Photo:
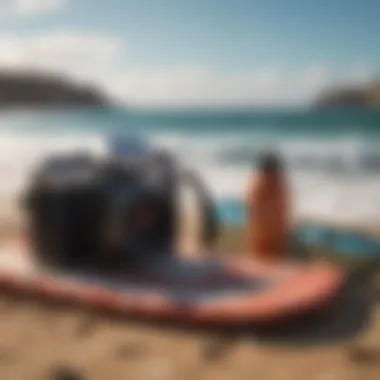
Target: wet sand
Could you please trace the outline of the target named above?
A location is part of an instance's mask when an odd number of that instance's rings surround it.
[[[63,366],[70,368],[82,379],[187,380],[201,379],[216,380],[232,379],[331,380],[379,380],[380,368],[380,277],[374,269],[357,276],[339,303],[325,315],[273,333],[250,330],[234,332],[214,332],[184,329],[179,327],[161,326],[144,322],[118,320],[77,309],[47,306],[32,300],[21,300],[5,294],[0,294],[0,380],[15,380],[54,379],[53,373]],[[225,230],[219,249],[241,251],[239,230]],[[17,225],[2,219],[1,239],[8,237],[18,229]]]

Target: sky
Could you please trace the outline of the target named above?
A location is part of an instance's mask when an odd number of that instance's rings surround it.
[[[144,106],[229,105],[247,106],[298,104],[307,104],[328,88],[345,85],[362,85],[375,79],[380,69],[380,52],[378,41],[380,34],[380,1],[376,0],[66,0],[0,0],[0,68],[7,70],[33,69],[65,74],[78,81],[95,83],[119,102]]]

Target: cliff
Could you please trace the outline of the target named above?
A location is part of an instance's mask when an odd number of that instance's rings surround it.
[[[82,86],[73,82],[66,78],[57,76],[32,73],[8,72],[0,73],[0,108],[6,108],[13,107],[32,108],[61,107],[107,107],[110,101],[96,88],[89,86]]]
[[[380,108],[380,81],[369,86],[362,88],[356,88],[336,89],[322,95],[317,101],[317,106],[322,108],[329,107],[367,107]]]

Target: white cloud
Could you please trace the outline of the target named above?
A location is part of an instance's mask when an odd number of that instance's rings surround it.
[[[108,86],[120,99],[127,99],[135,104],[166,105],[254,105],[260,106],[293,104],[310,102],[318,94],[332,86],[358,84],[373,78],[372,73],[362,70],[359,76],[357,70],[351,69],[337,73],[325,66],[317,66],[304,69],[298,72],[286,72],[282,70],[265,68],[243,73],[220,73],[204,68],[191,68],[187,67],[170,70],[149,69],[129,70],[115,75],[107,80]]]
[[[69,30],[62,30],[49,33],[24,36],[0,34],[0,67],[15,70],[23,70],[28,69],[57,72],[67,74],[77,80],[91,81],[99,84],[106,89],[116,98],[131,104],[144,105],[278,105],[310,102],[316,94],[332,86],[364,83],[374,77],[370,65],[363,63],[355,64],[345,70],[336,71],[325,64],[308,67],[297,72],[286,71],[280,68],[270,67],[257,68],[246,72],[219,72],[213,69],[200,66],[183,66],[168,69],[155,67],[128,67],[124,54],[125,47],[120,39],[95,34]]]
[[[0,67],[15,70],[44,70],[64,73],[79,79],[91,80],[96,78],[111,68],[116,59],[117,54],[122,48],[122,44],[118,39],[86,33],[81,33],[73,31],[57,31],[53,33],[40,35],[31,35],[22,37],[13,35],[0,35]]]
[[[347,80],[351,81],[352,85],[358,84],[367,83],[371,81],[375,76],[375,71],[370,63],[366,62],[359,62],[350,69],[347,74]]]
[[[69,0],[7,0],[2,6],[2,8],[9,11],[14,14],[21,15],[34,15],[42,13],[50,12],[59,10],[63,8],[68,4]]]

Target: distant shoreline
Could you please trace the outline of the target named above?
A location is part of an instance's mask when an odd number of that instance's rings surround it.
[[[333,89],[321,95],[316,102],[316,106],[318,109],[341,108],[378,109],[380,109],[380,81],[362,87],[340,88]]]
[[[94,86],[78,84],[68,78],[50,74],[27,72],[14,72],[0,71],[0,110],[19,110],[50,109],[83,108],[88,107],[107,108],[111,107],[111,103],[107,96]]]

